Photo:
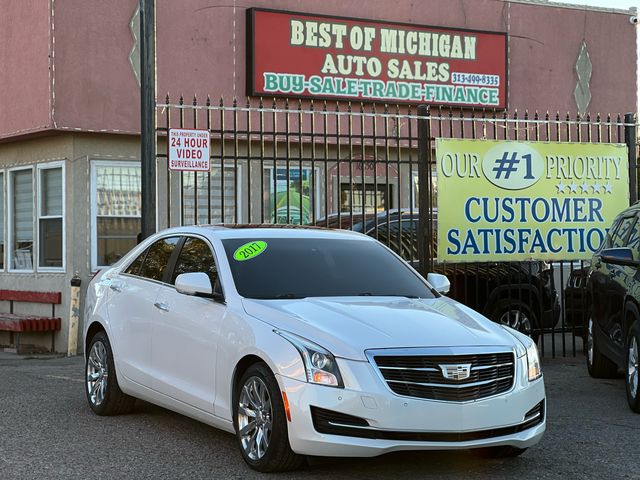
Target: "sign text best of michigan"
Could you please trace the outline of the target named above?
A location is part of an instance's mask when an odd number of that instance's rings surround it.
[[[248,69],[250,73],[249,94],[327,98],[367,101],[414,102],[503,108],[506,104],[506,37],[503,33],[454,30],[445,28],[380,22],[364,20],[252,9],[249,14],[249,30],[252,34]]]

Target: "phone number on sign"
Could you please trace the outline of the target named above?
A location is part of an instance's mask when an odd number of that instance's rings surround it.
[[[500,85],[500,77],[496,75],[468,73],[453,72],[451,77],[452,83],[456,84],[471,85],[496,86]]]

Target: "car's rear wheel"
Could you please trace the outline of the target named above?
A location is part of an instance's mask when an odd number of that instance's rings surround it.
[[[276,380],[272,373],[265,364],[257,363],[248,368],[241,378],[236,392],[234,406],[234,415],[236,435],[243,457],[247,464],[254,469],[263,472],[287,471],[297,469],[304,463],[304,457],[294,453],[289,445],[287,422],[282,396]]]
[[[615,363],[606,357],[600,352],[594,330],[595,326],[592,317],[589,317],[587,327],[587,339],[586,354],[588,371],[591,376],[595,378],[612,378],[616,376],[617,372],[617,367]]]
[[[490,311],[489,318],[496,322],[510,327],[532,338],[537,344],[540,334],[536,317],[528,305],[516,299],[505,299],[497,302]]]
[[[640,345],[640,324],[637,320],[632,326],[627,337],[626,347],[627,355],[627,362],[625,372],[625,379],[628,403],[632,410],[637,413],[640,413],[639,359]]]
[[[116,373],[113,356],[109,340],[105,332],[101,330],[91,340],[86,358],[86,394],[89,405],[96,414],[104,416],[122,414],[130,412],[134,408],[135,398],[123,393],[119,386]]]

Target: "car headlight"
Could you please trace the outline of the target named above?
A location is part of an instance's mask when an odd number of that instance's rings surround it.
[[[278,334],[290,342],[299,352],[304,363],[307,380],[310,383],[318,384],[336,387],[344,387],[342,379],[334,356],[326,349],[304,338],[286,331],[274,330],[274,332]]]
[[[528,378],[530,382],[536,380],[542,376],[542,372],[539,359],[538,351],[535,343],[531,342],[529,346],[526,349],[527,360],[528,370]]]
[[[517,340],[517,342],[515,346],[517,358],[521,358],[526,354],[527,362],[528,379],[530,382],[542,377],[542,372],[538,352],[536,345],[531,338],[512,328],[501,324],[504,330],[505,330]]]

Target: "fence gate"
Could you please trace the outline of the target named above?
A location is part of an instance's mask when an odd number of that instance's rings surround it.
[[[636,139],[633,117],[562,117],[558,114],[516,113],[401,106],[279,100],[214,101],[173,101],[168,97],[157,108],[158,227],[198,224],[268,223],[310,225],[353,230],[369,234],[389,246],[422,272],[433,271],[447,274],[453,287],[449,295],[496,320],[512,324],[529,325],[531,335],[541,338],[539,345],[542,356],[575,355],[583,350],[584,305],[587,300],[583,284],[586,262],[491,262],[450,264],[437,261],[437,178],[435,166],[435,138],[514,140],[538,140],[554,142],[625,143],[625,138]],[[210,131],[210,170],[203,172],[181,172],[168,170],[167,135],[171,128],[201,129]],[[630,142],[631,195],[636,199],[636,141]]]

